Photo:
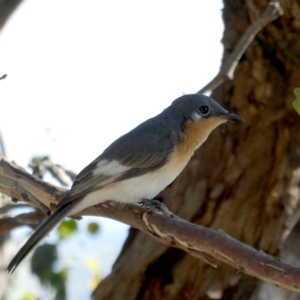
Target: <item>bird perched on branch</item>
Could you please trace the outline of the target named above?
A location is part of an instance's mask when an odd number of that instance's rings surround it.
[[[217,126],[230,120],[237,121],[244,121],[241,117],[227,111],[211,98],[203,95],[194,94],[183,96],[177,99],[168,107],[158,115],[144,122],[112,143],[108,148],[78,174],[69,192],[58,205],[55,211],[45,222],[40,225],[12,260],[7,269],[11,274],[24,258],[45,235],[67,216],[71,216],[83,210],[84,208],[98,204],[107,200],[112,200],[122,203],[137,203],[143,199],[152,199],[175,179],[184,168],[196,149],[206,140],[209,135]]]

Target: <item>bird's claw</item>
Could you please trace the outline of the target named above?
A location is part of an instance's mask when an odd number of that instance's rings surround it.
[[[170,213],[170,212],[165,204],[157,200],[153,199],[142,199],[142,200],[138,202],[143,209],[150,210],[156,209],[162,212],[165,216],[170,217],[172,217],[172,213]]]

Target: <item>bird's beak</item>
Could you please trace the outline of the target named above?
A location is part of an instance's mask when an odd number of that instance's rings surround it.
[[[231,112],[228,112],[228,114],[226,116],[228,119],[236,122],[244,122],[245,120],[241,117]]]

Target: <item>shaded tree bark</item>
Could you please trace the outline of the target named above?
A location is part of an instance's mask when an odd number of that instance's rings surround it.
[[[237,127],[217,129],[210,137],[208,141],[197,151],[187,167],[171,186],[161,193],[160,197],[172,212],[187,220],[206,226],[221,229],[236,239],[272,255],[278,255],[287,237],[299,219],[300,145],[300,119],[292,107],[294,98],[293,89],[300,86],[300,46],[299,39],[300,17],[300,2],[288,0],[279,1],[284,9],[284,15],[261,31],[256,37],[242,57],[236,70],[234,80],[225,82],[213,92],[213,97],[226,107],[235,111],[246,119],[245,124]],[[252,292],[260,285],[260,281],[237,272],[231,267],[221,264],[215,269],[176,249],[167,247],[152,240],[142,233],[131,230],[129,237],[111,273],[99,286],[94,294],[95,299],[249,299],[259,296]],[[244,1],[238,0],[224,0],[223,16],[225,24],[225,30],[223,40],[225,61],[246,28],[264,11],[268,2],[255,0]]]

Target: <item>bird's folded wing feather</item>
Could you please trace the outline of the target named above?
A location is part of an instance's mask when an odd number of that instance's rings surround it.
[[[72,201],[104,187],[118,181],[141,175],[160,167],[167,161],[169,154],[173,148],[174,139],[170,138],[170,134],[166,132],[161,132],[158,134],[149,134],[136,130],[135,134],[129,133],[123,136],[110,145],[105,151],[78,174],[69,193],[58,205],[61,206],[68,202]]]

